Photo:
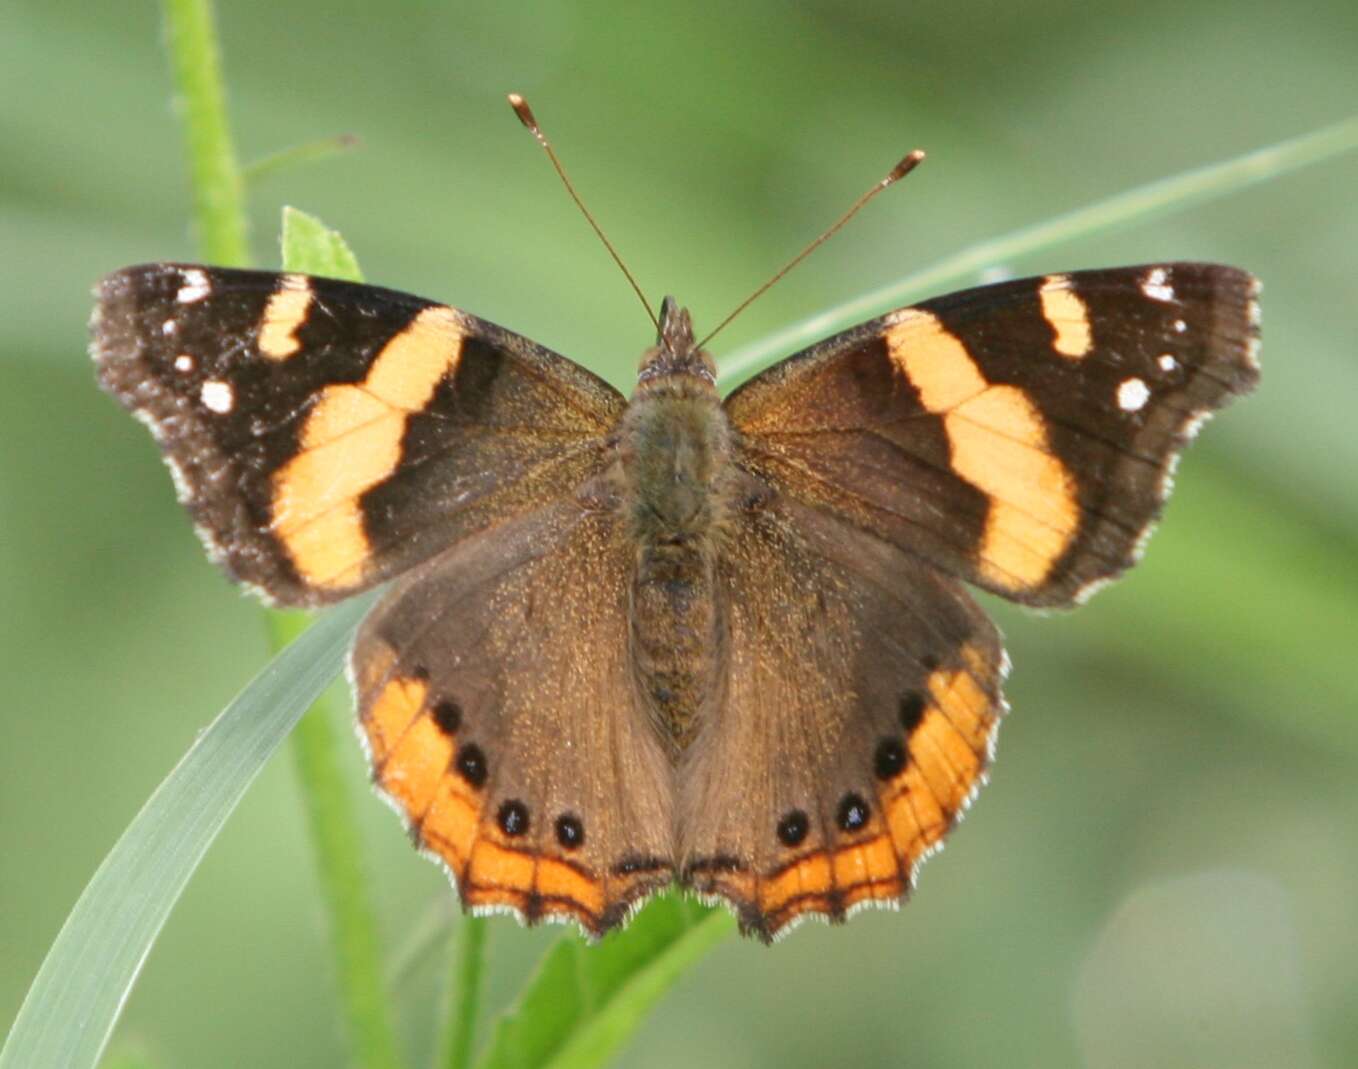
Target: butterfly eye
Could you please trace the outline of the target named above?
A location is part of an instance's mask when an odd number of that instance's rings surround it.
[[[842,798],[838,809],[837,820],[840,827],[845,831],[854,831],[860,829],[867,823],[869,811],[866,801],[858,794],[854,792],[849,792]]]
[[[432,715],[436,723],[445,735],[453,735],[461,725],[462,712],[457,702],[445,699],[438,702],[432,707]]]
[[[805,839],[809,829],[809,821],[806,813],[799,809],[793,809],[786,813],[779,821],[776,829],[778,837],[783,844],[790,847],[797,846]]]
[[[925,709],[925,700],[919,692],[911,692],[901,697],[899,705],[899,713],[900,721],[908,736],[912,733],[922,720]]]
[[[502,831],[508,836],[518,836],[526,833],[529,826],[529,813],[527,808],[522,802],[515,800],[508,800],[502,804],[497,814],[497,821]]]
[[[463,779],[474,788],[480,788],[485,782],[487,775],[487,769],[485,757],[481,749],[473,743],[465,745],[459,748],[455,761],[455,769]]]

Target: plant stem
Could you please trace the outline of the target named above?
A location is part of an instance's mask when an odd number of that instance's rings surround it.
[[[383,990],[376,922],[369,898],[360,842],[340,767],[336,734],[323,701],[317,701],[292,733],[292,749],[316,855],[322,895],[327,910],[341,1002],[355,1057],[364,1069],[393,1069],[401,1064]],[[241,172],[233,146],[225,106],[225,92],[210,0],[164,0],[164,12],[178,105],[183,117],[194,192],[194,218],[205,261],[242,267],[249,262]],[[310,621],[300,614],[269,613],[267,621],[275,652],[296,638]]]
[[[452,998],[443,1047],[444,1053],[440,1063],[446,1069],[467,1069],[471,1064],[477,1022],[479,1018],[485,955],[486,923],[484,918],[466,915],[457,928],[457,944],[451,994]]]
[[[241,178],[227,118],[220,61],[210,0],[164,0],[167,46],[170,55],[175,91],[175,103],[183,121],[194,195],[194,217],[203,256],[211,262],[231,266],[244,266],[249,258]]]

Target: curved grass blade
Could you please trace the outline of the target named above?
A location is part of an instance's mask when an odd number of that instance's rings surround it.
[[[0,1055],[0,1069],[94,1069],[131,988],[157,936],[193,871],[252,781],[304,711],[335,677],[370,598],[355,598],[327,614],[270,662],[204,731],[134,819],[94,875],[63,926],[30,989]]]
[[[604,1064],[638,1028],[652,1007],[687,968],[735,929],[735,921],[725,909],[707,907],[673,894],[650,903],[625,931],[610,936],[593,948],[574,935],[563,936],[544,957],[537,972],[523,992],[516,1006],[500,1019],[489,1048],[478,1063],[478,1069],[587,1069]]]
[[[724,388],[733,386],[779,357],[788,355],[852,324],[969,280],[986,267],[1106,230],[1144,221],[1271,180],[1289,172],[1358,149],[1358,115],[1330,126],[1235,157],[1140,186],[1082,208],[971,246],[927,268],[831,308],[736,351],[720,363],[719,382]]]

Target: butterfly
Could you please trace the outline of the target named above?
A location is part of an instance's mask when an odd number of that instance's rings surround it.
[[[1257,383],[1257,282],[1244,271],[1212,264],[1168,263],[1051,275],[978,287],[893,311],[788,357],[721,399],[712,358],[695,344],[689,313],[667,297],[630,400],[578,364],[467,312],[383,288],[302,275],[159,263],[118,270],[98,287],[92,349],[101,385],[151,427],[210,555],[232,576],[277,605],[320,606],[387,583],[351,651],[351,676],[375,782],[404,816],[416,844],[446,865],[466,909],[511,911],[524,921],[570,920],[595,937],[622,924],[646,897],[673,884],[732,907],[744,932],[769,941],[808,915],[840,920],[861,906],[900,903],[985,780],[1001,715],[1007,661],[997,629],[968,593],[968,584],[1029,606],[1070,607],[1132,565],[1164,503],[1177,455],[1207,416]]]

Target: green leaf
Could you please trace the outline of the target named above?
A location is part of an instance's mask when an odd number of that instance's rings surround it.
[[[734,919],[724,910],[706,907],[673,894],[653,901],[624,931],[606,937],[599,946],[589,947],[576,935],[563,936],[547,954],[515,1007],[499,1021],[491,1045],[478,1064],[478,1069],[582,1069],[601,1065],[615,1053],[640,1025],[651,1008],[687,968],[735,929]]]
[[[363,281],[356,258],[347,244],[337,231],[329,229],[316,217],[292,207],[284,207],[281,236],[283,262],[287,270],[353,281]]]
[[[33,982],[0,1055],[0,1069],[94,1069],[143,962],[193,871],[248,787],[298,719],[338,672],[369,598],[355,598],[319,619],[304,635],[273,659],[203,732],[122,835],[77,901]]]

